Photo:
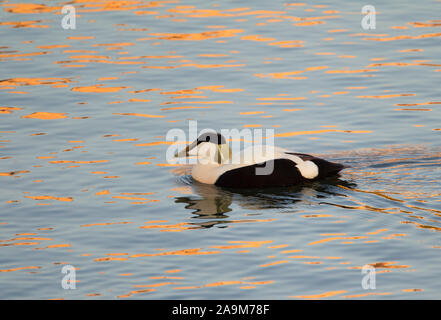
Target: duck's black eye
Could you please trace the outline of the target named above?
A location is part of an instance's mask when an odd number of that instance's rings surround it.
[[[216,144],[220,145],[225,143],[225,139],[221,134],[213,132],[214,133],[209,132],[211,133],[205,133],[199,136],[197,140],[197,144],[203,143],[204,142]]]

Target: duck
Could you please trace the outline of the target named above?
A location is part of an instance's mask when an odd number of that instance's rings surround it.
[[[191,175],[193,179],[201,183],[230,188],[259,188],[292,186],[337,175],[347,166],[329,161],[309,154],[293,152],[286,149],[270,145],[252,145],[235,154],[233,154],[224,136],[216,131],[203,133],[193,142],[174,154],[175,158],[197,156],[197,163],[191,168]]]

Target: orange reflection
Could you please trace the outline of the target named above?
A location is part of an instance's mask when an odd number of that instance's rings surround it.
[[[21,270],[32,269],[39,269],[42,267],[38,266],[25,266],[27,267],[22,267],[7,269],[0,269],[0,272],[12,272]]]
[[[354,73],[358,73],[375,72],[379,70],[377,69],[363,69],[351,70],[347,69],[349,70],[330,70],[326,71],[326,73],[331,74],[344,74],[348,73],[350,74]]]
[[[165,144],[166,145],[171,145],[176,143],[177,144],[188,144],[188,142],[182,141],[175,141],[177,142],[169,141],[155,141],[157,142],[145,143],[139,143],[134,145],[137,146],[153,146]]]
[[[272,38],[266,38],[259,35],[246,35],[248,36],[243,36],[242,35],[241,40],[246,40],[262,42],[272,41],[276,39]]]
[[[437,104],[441,104],[441,102],[429,101],[430,102],[414,103],[409,103],[405,104],[401,103],[399,104],[395,104],[395,106],[413,106],[426,105]]]
[[[73,87],[71,90],[75,92],[97,93],[107,93],[118,92],[123,89],[129,88],[131,87],[103,87],[103,84],[98,84],[93,86]]]
[[[392,36],[385,34],[367,34],[349,35],[350,30],[344,29],[337,25],[327,23],[329,19],[335,19],[337,14],[348,14],[335,10],[327,10],[319,9],[325,6],[314,6],[308,3],[285,3],[282,11],[262,10],[255,10],[251,8],[238,8],[224,10],[223,5],[215,4],[208,9],[200,9],[195,6],[181,5],[176,1],[141,1],[137,0],[111,1],[100,1],[92,2],[85,0],[73,0],[79,12],[90,12],[130,10],[129,14],[143,15],[147,18],[162,19],[185,26],[195,19],[203,18],[199,29],[187,30],[182,29],[176,33],[152,33],[163,31],[159,30],[152,31],[147,28],[132,28],[129,23],[114,24],[114,28],[119,32],[133,33],[137,32],[141,38],[134,40],[129,38],[116,41],[103,38],[95,41],[93,36],[79,36],[65,37],[65,42],[69,44],[51,42],[42,44],[32,41],[22,42],[28,44],[27,50],[13,52],[14,48],[10,48],[0,53],[0,60],[13,59],[27,60],[45,58],[61,53],[66,57],[58,60],[67,60],[67,56],[71,61],[56,61],[57,66],[79,67],[100,64],[99,68],[105,64],[128,64],[120,66],[108,74],[100,74],[91,79],[92,83],[84,83],[75,76],[75,70],[74,76],[67,78],[17,78],[0,80],[0,89],[22,93],[25,86],[48,85],[61,88],[69,86],[74,93],[84,93],[81,99],[86,99],[88,93],[95,93],[104,96],[109,93],[112,97],[103,103],[109,103],[108,107],[115,109],[113,115],[122,116],[132,116],[140,118],[113,118],[123,120],[144,121],[158,120],[167,117],[166,122],[172,114],[175,119],[179,113],[179,120],[168,121],[184,121],[188,118],[193,118],[197,115],[207,113],[205,109],[211,108],[210,113],[238,104],[235,99],[235,94],[243,99],[249,98],[256,99],[253,104],[262,111],[250,111],[253,107],[238,109],[237,113],[245,116],[272,117],[271,112],[266,110],[275,107],[274,117],[280,116],[276,112],[283,111],[281,116],[294,115],[300,115],[300,113],[283,113],[303,110],[302,115],[309,107],[298,106],[297,100],[305,100],[309,101],[310,95],[326,98],[321,100],[327,102],[342,95],[347,95],[354,90],[368,89],[366,86],[360,86],[336,87],[331,90],[320,91],[309,88],[303,93],[297,93],[306,97],[292,97],[286,94],[279,94],[277,91],[255,96],[248,92],[249,87],[239,88],[231,87],[223,81],[214,79],[203,86],[191,88],[200,84],[189,84],[179,87],[172,84],[161,88],[147,88],[140,86],[131,88],[127,85],[125,78],[136,72],[156,73],[161,71],[167,73],[176,73],[177,69],[181,72],[195,70],[205,72],[212,68],[235,67],[245,65],[243,61],[247,61],[245,51],[232,50],[231,44],[245,44],[268,49],[272,46],[274,54],[286,48],[307,47],[311,45],[306,39],[300,40],[295,40],[287,35],[278,34],[270,32],[271,24],[280,25],[287,23],[296,25],[297,28],[316,25],[321,29],[324,23],[328,25],[320,39],[328,44],[337,43],[350,44],[349,41],[345,42],[343,37],[359,37],[373,41],[388,41],[404,39],[439,38],[439,34],[435,33],[413,36]],[[344,67],[341,63],[334,64],[335,61],[344,62],[339,59],[354,59],[345,61],[356,62],[361,59],[352,54],[351,50],[336,51],[332,48],[313,49],[309,54],[316,58],[330,60],[330,65],[317,65],[313,62],[300,67],[295,71],[293,66],[283,69],[281,58],[269,57],[262,59],[263,63],[272,62],[266,66],[266,71],[255,71],[258,82],[277,81],[281,79],[306,80],[308,75],[320,76],[344,77],[345,73],[355,77],[368,74],[373,74],[383,68],[435,66],[439,68],[437,64],[421,60],[415,61],[413,56],[419,56],[424,49],[412,48],[418,46],[405,46],[402,51],[404,62],[384,62],[391,61],[390,57],[374,58],[366,65],[359,66],[346,64],[350,67]],[[264,241],[227,241],[211,244],[205,249],[198,248],[194,249],[168,248],[156,251],[154,249],[146,254],[124,254],[114,253],[106,254],[103,259],[99,257],[94,261],[127,260],[134,257],[147,257],[171,255],[187,256],[223,253],[230,254],[254,254],[253,248],[261,248],[254,251],[277,249],[269,254],[263,254],[271,260],[259,261],[260,267],[274,267],[274,269],[287,266],[276,266],[288,262],[300,264],[304,262],[311,264],[323,263],[315,260],[320,258],[316,251],[307,252],[300,249],[290,249],[291,244],[276,244],[272,240]],[[118,177],[110,175],[115,173],[107,168],[109,160],[78,161],[70,160],[55,160],[61,152],[62,146],[55,156],[45,150],[30,157],[31,161],[36,158],[38,163],[45,167],[46,160],[50,164],[60,164],[60,167],[50,168],[60,170],[85,164],[104,164],[106,168],[92,168],[85,171],[72,169],[79,174],[84,171],[89,178],[95,178],[104,183],[82,187],[85,196],[95,194],[94,201],[116,200],[106,202],[118,204],[127,201],[139,201],[131,203],[144,203],[156,201],[149,198],[155,192],[119,192],[125,190],[112,185],[121,181],[109,180],[101,180],[105,174],[107,179]],[[402,223],[413,223],[416,228],[426,229],[430,231],[440,231],[436,220],[428,221],[432,215],[439,215],[440,212],[426,208],[422,209],[416,206],[407,205],[408,198],[417,201],[429,201],[427,197],[413,193],[398,192],[394,193],[373,189],[365,190],[361,187],[354,188],[341,187],[341,193],[346,195],[349,203],[358,195],[364,197],[373,197],[380,201],[393,201],[397,206],[406,207],[407,211],[400,212],[411,214],[413,220],[418,219],[419,223],[405,221]],[[376,224],[371,228],[365,228],[361,236],[352,236],[352,232],[323,233],[315,241],[311,239],[309,245],[321,244],[325,247],[332,246],[332,240],[341,243],[356,243],[360,245],[376,241],[382,241],[394,239],[406,239],[407,234],[397,232],[392,228],[375,228]],[[24,104],[0,107],[0,113],[9,119],[21,117],[27,119],[61,119],[68,118],[73,119],[81,117],[72,117],[73,113],[63,113],[41,112],[23,111],[30,107]],[[137,226],[145,232],[150,233],[172,231],[177,232],[185,230],[191,230],[201,227],[194,219],[175,219],[170,221],[162,220],[153,221]],[[112,142],[133,142],[132,146],[147,147],[148,156],[155,155],[156,151],[167,146],[173,142],[157,141],[166,138],[150,136],[144,139],[127,136],[121,131],[121,137],[101,142],[110,143],[111,147],[132,147],[122,143],[117,145]],[[349,138],[346,133],[371,133],[371,130],[362,130],[367,128],[353,128],[361,130],[343,130],[336,126],[321,126],[305,131],[293,131],[295,127],[285,128],[284,132],[278,133],[275,137],[291,137],[299,135],[316,135],[334,132],[345,134],[341,139]],[[245,281],[245,279],[214,279],[201,285],[192,283],[186,287],[178,287],[174,289],[195,288],[215,288],[226,285],[232,285],[242,289],[252,289],[261,284],[273,283],[273,280],[261,281]],[[15,4],[3,3],[1,8],[12,14],[37,14],[42,13],[59,14],[59,7],[53,7],[48,4]],[[175,41],[175,45],[187,45],[191,41],[205,41],[218,46],[216,50],[201,50],[193,55],[181,55],[183,50],[166,48],[167,41]],[[169,277],[168,275],[182,270],[172,264],[163,272],[167,276],[150,277],[150,279],[170,279],[165,282],[158,283],[134,284],[135,288],[161,290],[164,286],[177,285],[173,281],[183,279],[183,277]],[[396,111],[435,111],[440,102],[421,100],[416,103],[395,103]],[[45,21],[32,17],[33,21],[22,21],[0,22],[6,30],[17,31],[9,28],[46,28]],[[4,245],[32,246],[45,239],[35,234],[24,233],[15,239],[18,243],[0,242]],[[175,166],[164,163],[158,163],[154,160],[146,161],[141,159],[129,161],[130,165],[149,165],[145,167],[134,167],[138,169],[168,170]],[[44,202],[72,202],[74,197],[59,197],[46,195],[42,191],[41,196],[22,195],[27,198]],[[134,45],[147,44],[162,46],[164,51],[151,52],[152,55],[137,55]],[[376,208],[368,206],[355,199],[356,206],[340,206],[346,209],[364,209],[388,213],[392,211],[398,212],[399,208]],[[314,299],[333,297],[343,294],[344,290],[339,291],[311,292],[319,294],[296,296],[301,298]],[[403,96],[415,96],[415,94],[394,94],[386,91],[375,95],[357,97],[375,99],[390,98],[397,99]],[[175,188],[166,188],[168,193],[195,194],[195,189],[187,185],[177,184]],[[320,255],[324,265],[327,262],[341,267],[349,263],[339,259],[343,259],[329,253],[329,256]],[[35,169],[32,174],[22,178],[29,182],[44,181],[48,188],[49,179],[39,175],[39,169]],[[276,126],[272,124],[248,119],[239,124],[246,128]],[[12,167],[3,169],[11,172],[0,172],[0,176],[13,178],[25,173],[30,173],[29,170],[16,170]],[[408,22],[409,27],[422,28],[439,26],[439,21],[428,21],[424,22]],[[328,218],[333,216],[324,212],[313,213],[300,213],[298,217],[311,218]],[[84,227],[105,226],[132,223],[127,221],[119,222],[101,222],[80,225]],[[236,220],[222,220],[228,223],[267,221],[273,221],[269,219],[255,220],[236,216]],[[384,270],[395,268],[404,267],[392,262],[379,263],[373,264]],[[358,172],[363,177],[379,178],[380,169],[373,169],[368,172]],[[27,133],[32,135],[31,139],[44,139],[49,137],[36,137],[47,133],[30,133],[44,130],[51,134],[51,130],[39,128]],[[393,174],[400,164],[396,164],[392,162],[405,161],[409,159],[392,159],[389,173]],[[71,247],[68,243],[56,242],[43,248],[56,248]],[[27,200],[7,200],[8,206],[23,206]],[[6,163],[14,165],[14,161],[19,159],[15,157],[1,157]],[[0,142],[8,146],[14,143],[14,137],[8,137]],[[136,290],[129,292],[126,296],[152,291],[154,290]],[[292,14],[305,15],[304,8],[309,14],[317,16],[300,17],[288,16]],[[434,129],[439,133],[440,127],[434,128],[426,125],[425,129],[435,134]],[[224,19],[221,26],[217,19],[225,17],[232,18],[232,24]],[[44,123],[40,121],[22,120],[30,125]],[[77,153],[85,149],[79,150],[79,146],[73,146],[65,152],[76,150]],[[14,95],[19,99],[27,99],[32,96]],[[251,27],[258,26],[255,30],[249,29],[243,26],[251,23]],[[391,27],[398,30],[390,32],[398,33],[405,27]],[[421,210],[431,214],[427,217],[422,214],[418,215]],[[369,294],[345,296],[343,298],[365,296]],[[119,134],[109,134],[102,137],[115,137]],[[176,6],[165,6],[165,4],[175,2]],[[75,139],[74,135],[72,138],[64,138],[64,144],[69,139]],[[128,271],[119,275],[132,275]],[[90,100],[87,109],[94,105]],[[85,143],[77,140],[68,143]],[[413,289],[403,289],[403,292],[409,292]],[[74,109],[75,103],[84,104],[88,103],[74,101]],[[93,159],[98,157],[91,156],[85,159]],[[106,84],[96,84],[97,80]],[[104,81],[119,80],[112,83]],[[91,171],[89,170],[108,170],[110,171]],[[297,243],[294,247],[303,247]],[[419,32],[426,29],[415,29]],[[301,48],[298,54],[304,53]],[[202,61],[194,61],[195,57]],[[123,96],[129,92],[131,96]],[[389,294],[381,292],[377,295]],[[226,43],[216,42],[217,39]],[[424,68],[428,71],[437,70]],[[358,171],[353,169],[350,174]],[[326,64],[322,61],[316,64]],[[414,123],[424,123],[419,120]],[[187,257],[192,260],[197,257]],[[22,270],[18,268],[9,271]],[[252,214],[245,214],[247,218]],[[142,65],[148,68],[141,69]],[[45,205],[51,203],[39,203]],[[405,173],[410,175],[411,171]],[[78,201],[75,193],[75,200]],[[128,70],[137,69],[138,71]],[[224,72],[220,70],[215,72]],[[269,271],[272,269],[263,269]]]
[[[376,269],[384,268],[385,269],[396,269],[409,268],[409,265],[394,265],[398,262],[393,261],[391,262],[380,262],[369,264],[371,266],[375,268]],[[351,269],[362,269],[362,267],[348,267]]]
[[[166,116],[160,115],[143,114],[137,113],[112,113],[115,115],[120,115],[133,116],[149,118],[163,118]]]
[[[159,287],[169,285],[176,284],[176,282],[163,282],[161,283],[152,284],[144,285],[135,285],[133,286],[137,288],[148,287]]]
[[[137,294],[151,292],[156,291],[156,289],[146,289],[142,290],[134,290],[130,292],[127,294],[123,295],[119,295],[118,298],[125,298],[129,297],[134,294]]]
[[[343,296],[343,298],[353,299],[354,298],[361,298],[374,295],[377,296],[390,295],[393,293],[389,292],[378,293],[376,292],[370,292],[368,293],[359,294],[349,295]]]
[[[397,51],[400,52],[421,52],[425,50],[418,48],[416,49],[404,49]]]
[[[261,247],[261,245],[270,243],[274,242],[271,240],[267,240],[269,241],[227,241],[230,243],[240,243],[242,244],[233,245],[213,246],[211,246],[211,248],[224,249],[231,249],[244,248]]]
[[[124,139],[114,139],[111,141],[120,142],[127,142],[138,141],[138,139],[136,138],[128,138]]]
[[[176,91],[170,92],[160,92],[160,94],[169,95],[173,95],[190,94],[199,94],[204,92],[200,91],[199,91],[191,89],[185,89],[183,90]]]
[[[149,99],[142,99],[132,98],[127,101],[129,102],[151,102],[151,100]]]
[[[334,296],[343,294],[347,292],[346,290],[339,290],[337,291],[329,291],[324,293],[313,295],[305,295],[295,296],[291,296],[291,298],[312,299],[318,299],[332,297]]]
[[[198,54],[198,56],[205,57],[225,57],[229,55],[224,54]]]
[[[313,245],[320,244],[332,241],[339,240],[356,239],[366,239],[369,237],[365,236],[348,236],[342,237],[338,236],[340,237],[334,237],[326,238],[321,240],[310,242],[309,245]]]
[[[382,232],[388,231],[390,229],[385,228],[383,229],[379,229],[376,231],[371,232],[367,232],[367,234],[374,235],[378,234]]]
[[[409,25],[413,25],[415,27],[439,27],[441,26],[441,22],[440,24],[439,21],[436,23],[432,23],[428,22],[430,23],[416,22],[408,22]]]
[[[94,260],[95,262],[110,261],[125,261],[129,258],[123,257],[105,257],[101,258],[95,258]]]
[[[226,100],[228,101],[170,101],[162,103],[161,104],[161,105],[178,104],[232,104],[233,102],[234,101],[230,101]]]
[[[105,189],[107,190],[100,191],[95,193],[95,195],[103,195],[110,194],[109,190]]]
[[[67,39],[72,40],[86,40],[95,39],[95,37],[93,36],[71,36],[67,37]]]
[[[73,245],[69,244],[56,244],[52,245],[49,245],[43,248],[38,248],[41,249],[56,248],[61,248],[70,247]]]
[[[290,261],[286,260],[281,260],[273,262],[270,263],[258,265],[261,267],[267,267],[276,265],[281,264],[287,263]]]
[[[215,38],[234,37],[239,33],[245,32],[241,29],[224,29],[226,30],[213,31],[209,31],[198,33],[179,34],[177,33],[153,33],[149,35],[154,36],[164,40],[183,41],[197,41]]]
[[[418,288],[413,288],[411,289],[402,289],[403,292],[421,292],[425,290]]]
[[[274,137],[287,137],[299,135],[304,135],[315,134],[331,132],[350,133],[370,133],[373,131],[365,130],[348,130],[328,129],[323,129],[323,130],[303,131],[290,132],[282,133],[275,134]]]
[[[72,163],[85,164],[102,163],[109,162],[109,160],[98,160],[84,161],[66,160],[53,160],[55,161],[50,161],[48,162],[53,164],[62,163]]]
[[[152,195],[156,193],[157,192],[122,192],[119,194],[124,195]]]
[[[416,96],[416,94],[391,94],[389,95],[381,95],[363,96],[357,96],[357,98],[368,98],[379,99],[392,98],[404,96]]]
[[[35,20],[33,21],[12,21],[0,22],[0,25],[8,25],[12,26],[9,28],[49,28],[49,26],[47,25],[36,25],[34,24],[44,22],[41,20]]]
[[[4,4],[2,5],[6,8],[4,9],[6,12],[13,13],[23,14],[42,13],[57,11],[61,11],[61,7],[49,6],[42,4],[21,3],[23,4]]]
[[[36,200],[55,200],[65,202],[69,202],[73,201],[73,197],[62,197],[44,196],[25,196],[23,197],[28,198]]]
[[[273,101],[283,101],[300,100],[304,100],[307,98],[303,97],[265,97],[263,98],[256,98],[256,100]]]
[[[135,254],[130,256],[130,258],[145,257],[159,256],[174,255],[186,255],[184,256],[191,255],[202,255],[217,254],[221,252],[219,251],[201,251],[201,248],[198,248],[194,249],[186,249],[173,251],[163,252],[152,254]]]
[[[288,40],[284,41],[277,41],[269,43],[267,44],[269,45],[278,46],[282,48],[290,48],[299,47],[303,47],[304,45],[303,46],[304,41],[300,40]]]
[[[241,112],[238,114],[243,115],[251,115],[258,114],[262,114],[265,112],[263,111],[255,111],[253,112]]]
[[[175,287],[172,289],[179,290],[186,290],[191,289],[216,287],[228,285],[236,285],[245,284],[250,285],[252,286],[239,287],[242,289],[246,289],[255,288],[256,285],[260,285],[271,284],[275,282],[273,280],[261,281],[252,281],[254,282],[245,281],[244,282],[245,278],[242,280],[234,280],[220,281],[204,284],[206,285],[190,286]]]
[[[367,38],[363,38],[363,40],[378,41],[382,42],[399,40],[408,39],[420,39],[425,38],[440,37],[441,35],[441,33],[431,33],[429,34],[424,34],[416,36],[412,36],[404,35],[391,37],[377,38],[371,38],[373,37]]]
[[[13,107],[9,107],[3,106],[5,107],[0,107],[0,114],[10,114],[14,111],[17,111],[22,109],[23,108]]]
[[[130,224],[133,222],[124,221],[122,222],[116,222],[100,223],[88,224],[80,225],[80,227],[85,227],[100,226],[104,226],[118,224]]]
[[[310,26],[314,25],[325,24],[325,22],[323,21],[318,20],[314,21],[311,21],[299,22],[292,25],[296,26]]]
[[[212,108],[209,106],[183,106],[181,107],[175,107],[161,108],[161,111],[180,110],[183,109],[205,109]]]
[[[70,79],[66,78],[10,78],[12,79],[0,80],[0,87],[3,86],[23,86],[44,85],[52,85],[57,84],[70,83],[71,81]]]
[[[36,56],[49,54],[52,52],[45,51],[43,52],[33,52],[29,53],[13,54],[0,54],[0,59],[5,58],[12,58],[23,57]]]

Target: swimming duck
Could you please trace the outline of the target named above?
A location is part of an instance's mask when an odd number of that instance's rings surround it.
[[[254,188],[275,187],[296,185],[305,182],[320,179],[338,174],[345,166],[341,164],[335,163],[307,154],[292,152],[282,148],[266,145],[253,145],[234,155],[232,153],[225,138],[218,132],[207,132],[200,135],[196,140],[181,151],[175,153],[175,157],[182,157],[197,156],[198,162],[192,169],[191,174],[194,179],[202,183],[234,188]]]

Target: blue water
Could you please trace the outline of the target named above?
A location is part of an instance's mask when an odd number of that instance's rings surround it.
[[[76,29],[66,30],[61,27],[63,1],[41,1],[36,4],[9,1],[0,3],[0,189],[0,299],[431,299],[439,299],[441,207],[440,176],[441,152],[441,99],[439,85],[441,78],[439,1],[370,2],[376,9],[376,29],[364,30],[361,25],[363,2],[268,2],[138,1],[71,2],[77,11]],[[188,133],[189,120],[197,121],[198,129],[274,130],[275,144],[298,152],[309,153],[351,166],[334,179],[284,189],[234,191],[196,183],[188,175],[188,168],[168,165],[166,134],[173,128]],[[362,288],[362,266],[375,267],[375,288]],[[75,268],[75,288],[64,289],[62,267],[67,265]]]

